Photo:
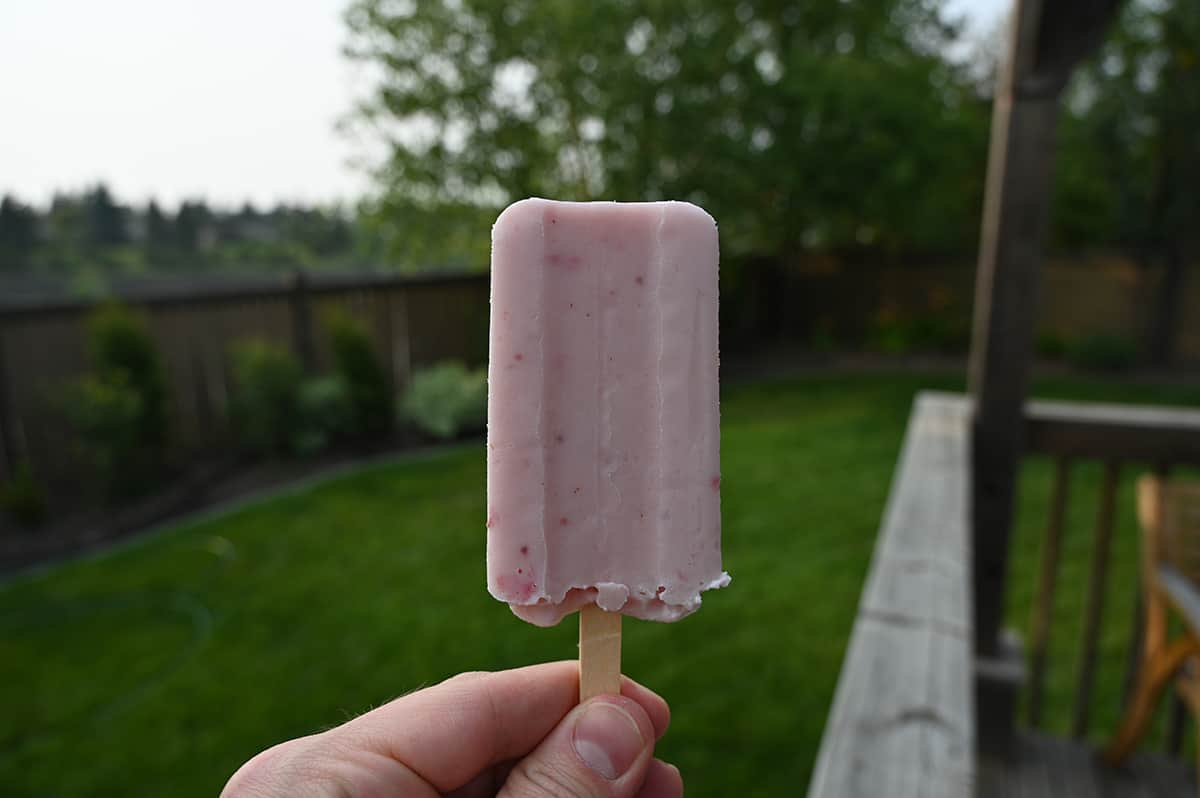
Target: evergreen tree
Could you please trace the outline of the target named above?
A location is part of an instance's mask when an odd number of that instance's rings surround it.
[[[5,195],[0,202],[0,271],[19,271],[29,268],[37,241],[37,232],[38,220],[35,211],[30,207],[25,205],[11,195]]]
[[[84,195],[83,200],[87,222],[87,238],[90,245],[101,248],[121,245],[129,242],[129,236],[126,224],[126,210],[114,202],[105,184],[99,184]]]

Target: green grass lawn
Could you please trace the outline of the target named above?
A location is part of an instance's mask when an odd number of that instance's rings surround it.
[[[576,628],[570,621],[548,631],[517,621],[484,587],[484,467],[482,445],[472,445],[360,471],[220,517],[188,523],[136,545],[10,583],[0,589],[0,779],[5,795],[213,795],[238,764],[274,742],[326,728],[406,691],[468,669],[499,669],[574,655]],[[702,611],[678,624],[626,623],[625,670],[670,700],[675,717],[660,754],[681,767],[690,795],[796,795],[809,778],[914,391],[922,387],[957,388],[960,382],[905,376],[826,376],[736,386],[726,390],[722,407],[724,551],[732,586],[707,596]],[[1067,713],[1097,472],[1080,473],[1065,550],[1049,699],[1051,719],[1060,724]],[[1096,726],[1110,725],[1121,674],[1136,558],[1131,499],[1126,484],[1116,539],[1096,715]],[[1034,460],[1023,474],[1021,522],[1015,546],[1011,618],[1024,629],[1050,482],[1048,465]],[[1039,384],[1041,395],[1199,403],[1200,391],[1166,391],[1073,380]]]

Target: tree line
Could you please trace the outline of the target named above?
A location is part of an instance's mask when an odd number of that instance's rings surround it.
[[[0,197],[0,276],[26,275],[69,284],[78,289],[102,289],[107,279],[148,275],[278,271],[297,269],[348,268],[374,257],[368,237],[364,235],[355,213],[343,209],[286,204],[260,210],[248,202],[234,211],[210,206],[205,200],[185,200],[173,211],[152,200],[140,205],[124,204],[102,183],[78,193],[57,193],[48,206],[39,208],[11,194]]]

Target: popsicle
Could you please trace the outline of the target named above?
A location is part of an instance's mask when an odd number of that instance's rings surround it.
[[[573,203],[527,198],[504,209],[493,227],[487,454],[487,564],[489,592],[522,619],[541,626],[552,626],[574,610],[620,614],[656,621],[676,621],[699,608],[702,592],[730,583],[721,561],[718,377],[718,235],[714,219],[696,205],[680,202],[628,203]]]

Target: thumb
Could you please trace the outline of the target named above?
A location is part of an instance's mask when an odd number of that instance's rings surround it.
[[[637,794],[644,780],[653,754],[654,728],[644,709],[635,701],[626,697],[607,695],[592,699],[572,710],[533,752],[514,766],[497,798],[631,798]]]

